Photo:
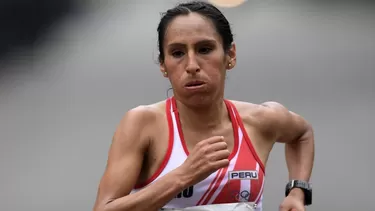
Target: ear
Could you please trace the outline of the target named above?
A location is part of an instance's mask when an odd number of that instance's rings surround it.
[[[160,63],[160,70],[163,76],[167,78],[168,78],[168,75],[166,70],[165,65],[164,63]]]
[[[226,63],[227,61],[227,70],[230,70],[235,67],[236,63],[236,47],[235,43],[232,43],[231,47],[228,49]]]

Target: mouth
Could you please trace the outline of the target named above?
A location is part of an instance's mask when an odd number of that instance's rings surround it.
[[[186,84],[185,87],[188,88],[195,88],[200,87],[206,84],[205,83],[205,82],[197,80],[193,81],[191,81]]]

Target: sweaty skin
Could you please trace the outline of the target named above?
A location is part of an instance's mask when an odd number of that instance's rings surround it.
[[[233,149],[234,141],[231,121],[223,100],[225,78],[226,72],[232,69],[236,63],[236,51],[234,43],[226,54],[223,50],[222,39],[210,21],[195,13],[177,17],[169,24],[165,39],[165,58],[160,67],[162,74],[169,79],[172,85],[180,118],[185,141],[190,154],[186,162],[182,165],[141,190],[133,194],[129,194],[135,185],[142,183],[152,176],[160,165],[166,153],[169,135],[167,119],[165,111],[165,100],[151,105],[139,106],[128,111],[121,121],[113,137],[112,144],[109,151],[107,165],[99,186],[94,211],[153,211],[161,208],[183,190],[218,169],[226,166],[229,162],[227,157]],[[275,102],[267,102],[260,105],[237,101],[232,101],[236,107],[243,121],[245,128],[260,159],[266,165],[271,149],[276,142],[285,143],[287,165],[290,179],[298,179],[308,181],[312,170],[314,155],[314,138],[311,126],[300,116],[290,111],[280,104]],[[287,203],[283,203],[280,209],[288,208],[290,203],[293,207],[300,206],[299,210],[303,210],[303,192],[299,189],[293,189],[287,199]],[[215,155],[217,159],[210,162],[204,162],[196,171],[189,171],[194,162],[203,159],[210,161],[209,156],[213,145],[219,152]],[[205,82],[201,89],[193,91],[184,86],[190,79],[198,79]],[[222,139],[214,136],[224,136]]]
[[[113,142],[110,150],[107,168],[100,184],[95,210],[117,211],[134,210],[157,210],[185,188],[189,186],[187,176],[179,173],[178,169],[137,193],[126,196],[131,191],[135,184],[140,184],[152,175],[160,165],[166,152],[168,144],[168,128],[165,111],[165,101],[151,105],[138,107],[129,111],[122,120],[113,138]],[[301,146],[313,144],[311,127],[302,117],[289,111],[280,104],[271,102],[258,105],[236,101],[232,101],[237,108],[243,121],[247,132],[251,138],[255,149],[263,163],[266,165],[269,154],[276,140],[287,144],[286,150],[292,151]],[[233,148],[233,133],[229,116],[226,121],[218,127],[199,131],[183,128],[188,150],[192,151],[198,140],[202,140],[215,135],[223,135],[230,152]],[[305,166],[310,166],[312,158],[303,156],[302,153],[290,153],[287,162],[290,167],[290,178],[308,180],[311,173],[311,168],[306,169]]]

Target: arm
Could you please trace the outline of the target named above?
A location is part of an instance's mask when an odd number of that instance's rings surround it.
[[[178,170],[173,171],[137,193],[129,194],[136,183],[141,170],[144,156],[148,148],[149,142],[149,132],[155,119],[155,115],[148,109],[144,107],[139,107],[129,111],[120,122],[119,126],[114,135],[112,143],[109,152],[106,169],[99,185],[94,211],[141,211],[146,210],[148,211],[157,210],[163,206],[185,188],[183,180]]]
[[[267,117],[269,117],[269,128],[272,128],[275,140],[280,143],[285,143],[285,153],[287,165],[289,173],[289,179],[309,181],[312,172],[314,159],[314,136],[312,128],[310,124],[300,116],[286,109],[285,107],[278,103],[272,102],[267,102],[262,105],[266,107],[267,113]],[[291,191],[291,194],[299,196],[303,201],[303,193],[300,189],[296,188]]]

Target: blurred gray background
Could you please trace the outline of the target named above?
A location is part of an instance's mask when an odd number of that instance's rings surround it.
[[[149,0],[105,1],[87,1],[74,2],[61,13],[66,15],[41,26],[43,32],[26,44],[12,44],[3,49],[0,65],[0,199],[1,210],[12,211],[36,210],[41,211],[83,211],[92,210],[99,181],[105,168],[108,150],[114,131],[122,116],[127,110],[140,104],[149,104],[166,98],[169,82],[162,77],[156,64],[157,56],[156,29],[161,13],[178,2],[169,0],[153,1]],[[238,51],[238,66],[228,74],[226,94],[227,98],[258,103],[269,100],[281,102],[290,109],[302,115],[314,125],[316,137],[316,158],[312,181],[314,186],[313,205],[307,210],[373,210],[374,185],[371,177],[374,173],[374,160],[375,98],[375,10],[369,3],[334,1],[256,1],[249,1],[237,8],[222,10],[233,25]],[[267,179],[265,191],[265,210],[276,210],[283,197],[287,176],[283,145],[276,144],[267,166]],[[9,29],[25,29],[19,25],[10,25],[14,27],[0,29],[1,33],[10,35],[2,42],[9,45],[11,38],[26,40],[9,33]],[[42,13],[36,10],[30,13],[29,19],[35,24],[35,16]],[[48,12],[56,15],[52,8],[62,7],[55,4]],[[26,35],[21,30],[17,35]],[[9,21],[9,17],[1,20]]]

